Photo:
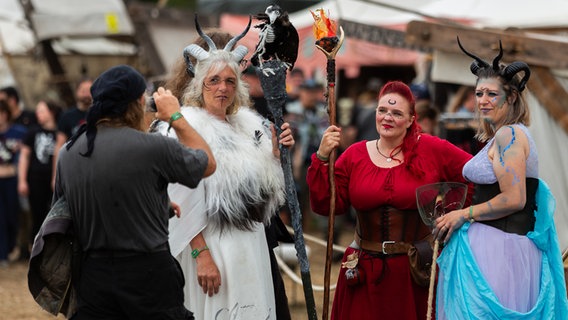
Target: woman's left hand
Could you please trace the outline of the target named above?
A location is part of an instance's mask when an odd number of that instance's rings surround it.
[[[432,232],[435,238],[439,240],[443,239],[443,243],[447,243],[450,239],[454,231],[458,230],[466,221],[465,217],[468,213],[466,209],[452,211],[436,219],[434,224],[434,228]]]
[[[272,137],[273,149],[273,153],[275,157],[279,158],[280,156],[279,143],[288,148],[294,147],[295,142],[289,123],[285,122],[281,127],[282,131],[277,140],[276,131],[274,125],[271,126]]]
[[[289,124],[290,123],[284,122],[281,127],[282,131],[279,137],[279,142],[284,146],[290,148],[295,145],[295,141],[293,137],[292,131]]]

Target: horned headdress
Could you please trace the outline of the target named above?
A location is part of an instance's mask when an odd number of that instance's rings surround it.
[[[490,68],[499,76],[503,78],[505,81],[510,82],[518,72],[524,71],[524,75],[518,85],[519,92],[523,91],[530,76],[530,67],[524,62],[516,61],[507,66],[502,68],[499,62],[503,55],[503,50],[501,41],[499,41],[499,53],[493,60],[492,64],[491,64],[472,54],[465,50],[460,41],[458,36],[457,41],[460,48],[464,53],[474,59],[474,60],[470,66],[470,70],[474,75],[479,76],[481,71]]]
[[[196,44],[189,44],[183,51],[183,56],[186,63],[186,70],[189,75],[193,77],[195,72],[193,64],[190,59],[190,55],[194,57],[198,62],[204,60],[219,51],[212,39],[203,32],[198,21],[197,15],[195,15],[195,24],[197,32],[205,41],[209,47],[209,51],[204,51],[206,50]],[[233,60],[238,63],[242,61],[244,57],[248,52],[248,48],[242,45],[237,46],[233,51],[232,49],[235,44],[246,35],[250,28],[252,18],[249,17],[248,25],[242,33],[232,38],[224,47],[223,51],[229,52]]]

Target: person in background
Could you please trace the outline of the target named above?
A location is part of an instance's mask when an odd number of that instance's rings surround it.
[[[16,88],[9,86],[0,89],[0,100],[4,100],[7,102],[12,114],[12,121],[13,123],[22,125],[27,128],[30,128],[38,124],[36,116],[34,112],[26,109],[22,108],[19,94]]]
[[[323,97],[324,89],[323,85],[312,79],[307,79],[300,85],[299,98],[295,101],[286,104],[287,113],[284,118],[286,122],[289,122],[294,133],[296,144],[293,151],[292,162],[293,172],[299,196],[300,208],[306,217],[310,211],[307,186],[305,182],[306,171],[310,163],[310,155],[317,150],[322,135],[329,124],[329,118]]]
[[[415,102],[417,105],[421,104],[425,102],[432,103],[431,98],[430,90],[428,84],[423,82],[419,82],[421,83],[413,83],[408,86],[411,90],[415,100]]]
[[[32,217],[32,227],[29,242],[33,243],[35,236],[39,230],[51,206],[51,202],[53,195],[51,181],[52,180],[53,160],[56,138],[57,121],[62,109],[52,102],[46,101],[40,101],[36,106],[36,116],[38,120],[38,127],[30,129],[24,137],[19,159],[18,168],[18,191],[20,195],[28,198]]]
[[[287,102],[289,103],[295,101],[299,98],[301,85],[305,82],[306,78],[304,71],[300,67],[296,67],[290,71],[287,75],[286,87],[287,95]]]
[[[407,85],[398,81],[386,82],[379,94],[375,118],[379,139],[354,143],[338,157],[335,166],[335,209],[337,215],[346,214],[351,206],[356,210],[356,230],[354,240],[345,251],[333,302],[331,319],[355,319],[366,320],[375,319],[380,315],[381,319],[427,319],[427,309],[428,287],[417,283],[411,275],[409,252],[414,243],[431,238],[431,231],[423,222],[417,210],[416,188],[426,184],[448,181],[465,182],[461,174],[462,167],[470,159],[470,155],[446,141],[434,136],[420,133],[416,118],[414,96]],[[342,129],[332,125],[325,130],[318,149],[312,155],[307,175],[312,210],[319,215],[328,215],[330,210],[330,188],[328,175],[329,155],[340,144]]]
[[[448,105],[447,112],[448,118],[443,122],[446,138],[449,141],[470,154],[475,155],[485,144],[475,137],[478,127],[478,122],[476,119],[476,109],[475,88],[470,86],[461,86],[457,91]]]
[[[523,94],[530,76],[530,68],[526,63],[518,61],[508,65],[500,63],[503,53],[502,49],[491,64],[466,51],[457,40],[463,52],[474,59],[469,70],[476,76],[475,100],[480,116],[477,137],[487,144],[463,168],[464,177],[475,184],[475,193],[472,205],[446,214],[436,220],[434,231],[438,238],[446,244],[438,260],[440,267],[437,308],[438,319],[568,319],[568,306],[561,254],[553,218],[554,208],[554,199],[545,183],[539,180],[537,147],[527,127],[530,122],[529,108]]]
[[[18,231],[16,248],[11,253],[9,258],[24,261],[29,258],[29,249],[31,246],[30,237],[32,237],[31,232],[32,217],[28,198],[24,196],[20,196],[19,201],[20,202],[18,220]],[[13,123],[23,126],[27,130],[33,129],[38,126],[38,122],[34,112],[23,107],[18,90],[12,86],[8,86],[0,89],[0,100],[5,100],[10,108],[12,114],[11,118]]]
[[[416,103],[416,107],[417,121],[420,127],[422,132],[432,135],[438,135],[439,130],[438,117],[439,113],[437,109],[431,106],[429,101],[424,101],[420,103]]]
[[[351,134],[353,137],[352,142],[355,142],[365,140],[374,140],[378,138],[375,121],[375,115],[377,102],[376,91],[366,90],[359,94],[356,101],[356,105],[354,108],[352,116],[352,128],[356,129]],[[348,132],[344,133],[348,135]]]
[[[167,183],[176,182],[192,188],[215,171],[216,163],[208,145],[179,112],[179,102],[170,92],[160,88],[153,95],[157,108],[156,117],[169,123],[170,128],[178,135],[180,142],[157,135],[149,134],[143,129],[144,119],[146,81],[139,72],[127,65],[118,65],[103,72],[91,86],[93,104],[87,113],[86,122],[62,149],[57,164],[54,203],[61,197],[65,198],[72,216],[74,229],[83,253],[83,259],[78,286],[78,308],[74,319],[193,319],[192,313],[185,308],[183,290],[184,278],[179,265],[170,253],[168,243],[168,221],[172,207],[167,192]]]
[[[85,123],[87,112],[92,102],[92,98],[90,89],[93,82],[91,78],[84,78],[79,81],[75,92],[76,106],[72,107],[64,112],[59,119],[57,125],[57,129],[56,142],[54,156],[54,167],[52,179],[52,184],[55,182],[55,166],[57,162],[58,152],[66,141],[77,132],[80,127]]]
[[[15,248],[18,229],[18,217],[20,210],[20,206],[17,187],[17,168],[18,158],[22,142],[27,130],[24,126],[12,123],[12,117],[11,110],[8,104],[5,100],[0,100],[0,267],[8,267],[8,255]]]
[[[461,86],[456,92],[448,107],[447,111],[458,115],[462,115],[468,117],[475,117],[476,108],[475,87],[469,86]]]

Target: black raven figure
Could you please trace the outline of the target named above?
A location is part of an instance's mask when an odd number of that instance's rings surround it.
[[[254,66],[262,68],[263,61],[275,59],[283,62],[288,70],[292,69],[297,58],[298,53],[299,37],[296,29],[289,21],[288,13],[284,11],[277,5],[269,5],[264,13],[259,13],[253,17],[264,22],[254,27],[261,29],[259,36],[259,41],[251,58],[251,62]]]

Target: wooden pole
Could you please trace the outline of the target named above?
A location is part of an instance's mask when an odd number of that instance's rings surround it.
[[[325,269],[324,276],[324,299],[323,304],[322,319],[327,320],[329,311],[330,281],[331,269],[331,265],[333,253],[334,226],[335,216],[335,200],[336,196],[335,189],[334,168],[336,157],[336,150],[334,149],[330,155],[328,166],[328,172],[330,188],[330,207],[328,219],[328,234]],[[327,80],[328,90],[327,97],[328,111],[330,119],[330,125],[336,125],[336,116],[335,77],[335,57],[344,40],[344,32],[340,26],[340,36],[337,44],[330,52],[317,45],[315,46],[327,56]]]

